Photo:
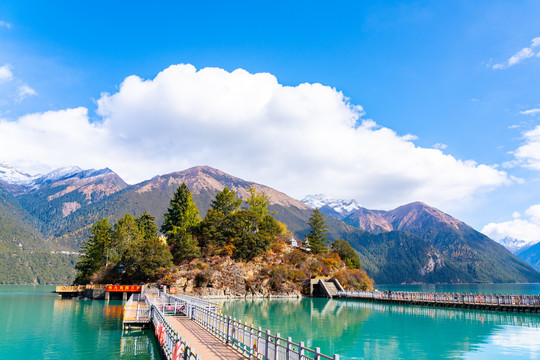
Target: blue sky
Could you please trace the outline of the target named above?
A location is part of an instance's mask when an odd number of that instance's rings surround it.
[[[109,154],[88,158],[89,148],[74,148],[64,157],[31,144],[31,151],[18,150],[17,146],[0,147],[0,158],[29,172],[42,171],[58,166],[110,167],[132,182],[147,178],[149,174],[180,170],[201,161],[244,178],[268,184],[301,199],[309,191],[354,198],[368,207],[389,208],[409,200],[422,200],[455,215],[479,229],[489,223],[506,223],[507,232],[520,225],[511,221],[519,220],[535,225],[530,206],[540,204],[535,133],[525,135],[540,126],[540,92],[540,58],[533,40],[540,35],[538,2],[483,1],[341,2],[161,2],[157,5],[146,2],[43,2],[18,0],[0,2],[0,80],[0,119],[13,136],[36,130],[36,124],[49,124],[55,117],[85,125],[72,131],[107,133],[99,142]],[[126,99],[143,85],[122,86],[130,75],[150,81],[174,64],[190,64],[198,70],[210,67],[225,70],[189,82],[204,101],[202,109],[216,107],[214,114],[222,112],[218,94],[207,89],[253,86],[247,93],[274,91],[271,82],[245,80],[258,73],[270,73],[280,85],[289,86],[295,94],[272,94],[272,99],[296,99],[301,105],[279,103],[279,119],[268,116],[254,121],[253,133],[262,128],[274,136],[277,147],[306,149],[317,144],[330,155],[340,158],[340,167],[325,166],[325,151],[315,156],[302,155],[293,161],[275,160],[281,154],[274,149],[238,148],[207,134],[224,125],[218,119],[205,130],[203,150],[194,150],[194,142],[181,136],[200,137],[191,124],[209,124],[191,112],[166,112],[178,99],[153,109],[158,100],[189,91],[187,82],[172,91],[183,69],[163,73],[168,85],[152,95],[146,90],[137,95],[137,112],[126,119],[131,102]],[[149,140],[137,133],[122,132],[121,125],[147,132],[151,122],[178,132],[175,139],[159,132],[163,144],[184,143],[171,153],[166,150],[153,152],[151,159],[137,153],[132,164],[125,159],[135,151],[129,146],[146,147]],[[346,128],[347,116],[357,116],[356,126],[364,121],[365,134],[332,133],[333,126],[315,120],[316,126],[294,112],[299,108],[314,108],[315,103],[325,104],[329,105],[316,114],[330,114],[334,105],[344,114],[335,121]],[[233,136],[247,127],[233,128],[231,124],[244,104],[236,97],[228,103],[239,102],[225,128]],[[401,160],[408,143],[420,149],[440,149],[439,153],[420,151],[422,161],[411,160],[418,151]],[[236,68],[248,71],[244,80],[225,80]],[[299,84],[323,84],[330,91],[302,90]],[[432,165],[447,156],[453,157],[444,171]],[[52,148],[53,137],[43,130],[43,148]],[[350,135],[350,147],[332,148],[333,144]],[[231,159],[217,159],[214,153],[231,149]],[[34,113],[34,125],[23,125],[26,115]],[[302,132],[294,132],[301,126],[312,143],[303,143]],[[333,104],[335,92],[343,94],[340,106]],[[302,174],[311,179],[306,186],[290,185],[303,182]],[[397,182],[394,173],[411,171]],[[366,156],[341,156],[349,150]],[[530,147],[516,156],[516,150],[529,143]],[[526,236],[540,236],[535,226]],[[415,175],[427,173],[425,184]],[[356,147],[355,141],[371,144],[375,145]],[[461,166],[465,161],[474,161],[476,165]],[[430,170],[441,173],[439,177],[429,175]],[[470,187],[459,181],[470,178]],[[327,145],[320,133],[328,133]],[[116,146],[122,140],[131,145]],[[243,153],[257,154],[257,160]],[[388,141],[383,150],[376,146]]]

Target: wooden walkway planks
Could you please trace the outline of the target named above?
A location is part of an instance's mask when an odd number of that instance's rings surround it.
[[[249,357],[240,353],[220,340],[194,321],[185,316],[166,316],[167,321],[173,326],[182,337],[184,337],[189,344],[194,350],[198,354],[205,360],[209,359],[224,360],[233,360],[248,359]]]

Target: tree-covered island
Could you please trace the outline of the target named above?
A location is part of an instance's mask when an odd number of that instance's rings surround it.
[[[299,295],[305,292],[310,279],[322,277],[337,278],[345,289],[372,289],[373,281],[361,267],[357,254],[345,240],[336,240],[329,247],[326,233],[327,227],[319,210],[315,209],[309,221],[310,231],[303,246],[292,246],[291,241],[293,236],[284,224],[275,220],[268,208],[268,198],[251,187],[244,207],[234,191],[225,188],[216,195],[204,219],[200,218],[197,207],[187,186],[183,183],[174,194],[159,230],[154,217],[145,212],[137,218],[128,213],[113,224],[106,219],[101,219],[94,224],[81,252],[81,261],[76,265],[77,275],[75,284],[100,283],[112,283],[135,284],[155,282],[176,288],[182,292],[198,295],[237,296]]]

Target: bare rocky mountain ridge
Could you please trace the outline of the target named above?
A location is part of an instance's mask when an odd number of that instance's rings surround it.
[[[159,189],[173,185],[178,186],[185,183],[195,195],[210,191],[217,193],[227,187],[231,190],[235,191],[240,198],[245,199],[249,197],[248,189],[253,186],[258,192],[267,196],[270,205],[276,205],[288,207],[294,206],[299,209],[308,210],[308,206],[301,202],[288,196],[285,194],[267,186],[244,180],[227,174],[220,170],[207,166],[198,166],[183,171],[175,172],[157,177],[144,183],[136,190],[139,194]]]

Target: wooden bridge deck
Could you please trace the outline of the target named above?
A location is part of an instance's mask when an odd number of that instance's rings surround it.
[[[201,356],[201,359],[232,360],[248,359],[249,357],[240,353],[232,347],[227,345],[217,337],[213,335],[196,322],[185,316],[166,316],[166,318],[179,334],[181,334],[195,350],[195,352]]]

